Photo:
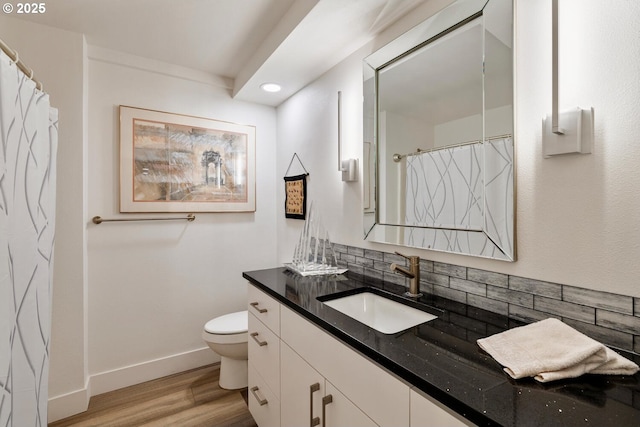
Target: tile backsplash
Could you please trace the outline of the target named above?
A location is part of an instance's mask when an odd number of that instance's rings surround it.
[[[640,298],[564,285],[422,259],[420,267],[422,292],[429,293],[526,322],[532,322],[551,317],[557,318],[599,341],[612,347],[640,354]],[[406,265],[406,260],[396,254],[337,244],[333,244],[339,265],[361,275],[407,286],[407,279],[390,271],[391,263]]]

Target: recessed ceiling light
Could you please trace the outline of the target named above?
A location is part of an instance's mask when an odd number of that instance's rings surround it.
[[[266,91],[267,92],[278,92],[281,90],[281,86],[275,83],[265,83],[260,86],[262,90]]]

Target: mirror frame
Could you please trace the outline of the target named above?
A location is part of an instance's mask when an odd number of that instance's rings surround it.
[[[365,58],[363,62],[363,81],[364,103],[363,113],[364,133],[363,156],[363,215],[364,239],[377,242],[508,261],[516,261],[516,229],[515,210],[516,206],[515,159],[515,11],[514,0],[458,0]],[[486,12],[508,4],[511,21],[511,62],[512,84],[511,151],[511,179],[512,194],[506,198],[505,209],[511,212],[511,222],[506,224],[506,241],[499,245],[491,235],[486,216],[486,203],[483,210],[484,224],[483,230],[473,230],[455,227],[413,226],[380,223],[378,204],[380,200],[379,163],[378,82],[378,73],[385,67],[478,18],[489,16]],[[445,248],[429,245],[423,246],[400,243],[387,237],[389,235],[403,235],[405,231],[411,233],[417,229],[432,230],[434,241],[439,234],[439,239],[449,242]],[[483,243],[475,244],[483,249],[477,253],[450,242],[459,239]],[[485,143],[490,140],[483,132],[482,139]],[[485,110],[483,106],[483,124],[485,119]]]

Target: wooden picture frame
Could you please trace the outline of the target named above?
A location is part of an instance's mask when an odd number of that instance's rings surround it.
[[[124,106],[120,106],[120,212],[252,212],[256,211],[255,180],[255,126],[237,124],[211,119]]]

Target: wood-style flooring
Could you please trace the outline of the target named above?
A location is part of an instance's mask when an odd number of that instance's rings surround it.
[[[92,397],[87,411],[49,424],[49,427],[98,427],[142,427],[210,427],[217,426],[256,427],[256,423],[251,416],[246,405],[246,389],[242,391],[232,391],[221,389],[218,384],[219,372],[219,363],[106,393]]]

